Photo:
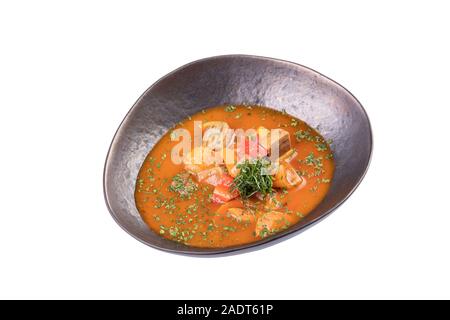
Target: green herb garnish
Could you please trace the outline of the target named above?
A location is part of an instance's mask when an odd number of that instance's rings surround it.
[[[304,163],[307,165],[313,166],[316,168],[322,168],[323,164],[322,163],[322,157],[318,157],[316,158],[312,152],[304,159]]]
[[[241,197],[245,199],[250,197],[259,191],[263,195],[271,194],[272,192],[273,180],[272,176],[266,174],[265,170],[266,171],[270,165],[270,161],[266,159],[262,158],[262,159],[253,160],[251,161],[247,160],[236,167],[240,170],[238,174],[235,178],[233,184],[233,188],[238,190]]]
[[[315,144],[316,148],[319,152],[326,151],[328,148],[326,144],[327,143],[319,143]]]
[[[172,237],[176,237],[178,235],[179,229],[176,227],[172,227],[169,229],[169,233]]]
[[[270,235],[271,234],[270,230],[266,227],[264,227],[264,228],[260,230],[259,235],[262,238],[264,238]]]
[[[294,135],[297,140],[298,141],[305,140],[309,141],[313,141],[314,137],[309,129],[305,130],[300,130],[294,133]]]
[[[225,231],[235,232],[236,230],[237,229],[231,226],[224,226],[223,229]]]
[[[228,105],[225,109],[226,112],[234,112],[236,110],[236,106],[232,105]]]
[[[181,198],[184,199],[190,199],[191,195],[198,190],[198,187],[196,183],[191,179],[188,173],[179,173],[172,178],[172,182],[170,186],[169,185],[169,190],[173,192],[178,193]]]

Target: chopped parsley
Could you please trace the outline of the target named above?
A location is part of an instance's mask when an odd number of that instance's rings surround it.
[[[271,194],[273,190],[272,188],[273,184],[273,180],[272,176],[265,174],[264,170],[267,170],[270,165],[270,161],[263,158],[251,161],[247,160],[242,163],[237,165],[237,167],[240,171],[233,181],[233,188],[238,190],[241,197],[245,199],[250,197],[258,192],[259,192],[263,195]]]
[[[179,173],[172,178],[172,182],[169,187],[169,190],[173,192],[178,193],[181,198],[184,199],[190,199],[190,198],[194,192],[198,190],[198,186],[192,179],[189,174],[190,173]]]
[[[313,141],[314,137],[310,129],[306,129],[308,130],[300,130],[294,133],[294,135],[297,141],[307,140],[308,141]]]
[[[266,227],[265,227],[261,229],[259,233],[259,236],[262,238],[264,238],[270,235],[271,234],[270,230]]]
[[[325,143],[318,143],[316,144],[315,145],[317,150],[320,152],[328,150],[327,144]]]
[[[234,112],[236,110],[236,106],[232,105],[227,105],[229,106],[225,107],[225,111],[228,112]]]

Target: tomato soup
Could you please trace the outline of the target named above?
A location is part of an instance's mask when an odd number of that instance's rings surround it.
[[[304,122],[286,113],[259,106],[237,106],[227,105],[207,109],[189,117],[167,132],[148,154],[138,174],[135,193],[136,205],[143,219],[150,228],[162,237],[194,247],[229,247],[258,241],[290,227],[308,215],[325,197],[333,177],[334,167],[333,155],[330,149],[330,141],[326,141],[319,133]],[[225,161],[225,156],[212,164],[193,161],[196,148],[194,140],[188,141],[190,152],[180,152],[181,161],[173,161],[174,149],[180,144],[181,138],[174,137],[177,129],[184,129],[184,133],[194,137],[196,125],[202,137],[200,159],[205,151],[215,150],[212,144],[218,142],[234,155],[240,152],[244,157]],[[236,135],[229,133],[238,129],[253,132],[244,134],[242,148],[236,142]],[[225,153],[220,150],[219,157]]]

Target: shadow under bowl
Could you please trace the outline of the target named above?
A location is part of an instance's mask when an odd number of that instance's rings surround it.
[[[271,58],[241,55],[228,55],[208,58],[190,63],[166,75],[149,88],[137,101],[123,120],[114,137],[107,156],[104,172],[104,193],[107,206],[116,222],[132,236],[151,247],[175,253],[197,255],[220,255],[247,251],[261,248],[288,238],[296,234],[317,222],[329,214],[347,199],[360,183],[366,172],[370,161],[372,149],[372,135],[370,123],[365,110],[354,96],[339,84],[315,71],[294,63]],[[225,248],[203,248],[191,247],[163,238],[151,230],[143,221],[136,207],[134,195],[136,179],[140,168],[147,154],[165,133],[175,124],[187,117],[209,107],[227,104],[243,104],[266,106],[278,110],[285,109],[287,113],[305,121],[320,132],[328,140],[333,140],[331,145],[335,160],[335,172],[329,192],[321,203],[308,215],[298,223],[283,231],[254,243]]]

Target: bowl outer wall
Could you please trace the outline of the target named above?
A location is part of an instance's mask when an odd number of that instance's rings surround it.
[[[118,224],[131,235],[140,241],[152,247],[176,253],[200,255],[222,254],[242,252],[276,243],[293,235],[325,217],[346,200],[359,184],[364,176],[370,161],[372,149],[372,133],[369,119],[363,107],[351,93],[334,81],[309,68],[291,62],[270,58],[241,55],[229,55],[207,58],[193,62],[179,68],[160,79],[148,89],[137,101],[123,120],[114,137],[107,156],[104,172],[104,191],[107,207]],[[201,248],[191,247],[163,238],[148,228],[137,211],[134,196],[136,177],[147,154],[165,133],[174,125],[185,118],[206,108],[226,104],[242,104],[261,105],[286,112],[305,121],[320,132],[328,140],[332,140],[331,147],[334,154],[336,167],[334,176],[329,192],[322,202],[308,215],[298,223],[286,230],[257,242],[228,248]]]

